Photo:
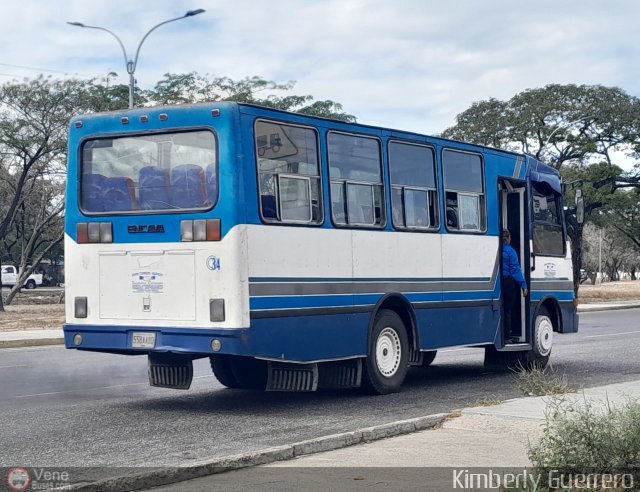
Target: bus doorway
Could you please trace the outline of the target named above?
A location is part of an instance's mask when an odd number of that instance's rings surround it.
[[[526,189],[523,183],[504,180],[501,185],[501,218],[502,230],[507,230],[510,235],[510,245],[515,250],[524,278],[529,286],[529,262],[524,261],[528,256],[528,227],[526,227]],[[501,261],[501,275],[503,279],[501,283],[502,331],[505,345],[526,343],[526,314],[527,298],[518,284],[512,280],[506,282],[504,278],[505,274],[502,270],[503,266]],[[505,309],[506,301],[512,305],[510,314]],[[501,233],[501,258],[504,245],[504,240]],[[518,300],[513,300],[514,295]]]

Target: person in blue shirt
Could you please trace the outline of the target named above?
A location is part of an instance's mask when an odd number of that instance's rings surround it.
[[[502,288],[505,332],[507,338],[515,337],[519,336],[518,324],[513,325],[512,313],[517,312],[517,304],[520,299],[518,290],[522,288],[522,293],[526,297],[528,293],[527,285],[522,272],[516,251],[510,244],[511,240],[510,232],[505,229],[502,233],[503,242],[502,257]]]

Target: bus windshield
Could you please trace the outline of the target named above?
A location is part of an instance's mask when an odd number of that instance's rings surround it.
[[[142,213],[155,212],[198,211],[210,209],[216,204],[218,191],[216,138],[210,130],[149,134],[86,140],[82,147],[81,179],[79,201],[83,212],[93,214]]]

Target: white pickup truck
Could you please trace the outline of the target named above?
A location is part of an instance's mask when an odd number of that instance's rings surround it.
[[[15,266],[11,265],[3,265],[1,271],[1,278],[3,286],[11,287],[16,284],[19,276],[18,270]],[[30,275],[24,283],[24,287],[28,289],[34,289],[38,286],[41,286],[43,282],[43,274],[34,274]]]

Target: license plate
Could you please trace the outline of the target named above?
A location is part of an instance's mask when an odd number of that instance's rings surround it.
[[[132,335],[132,348],[154,348],[156,340],[156,333],[152,332],[134,332]]]

